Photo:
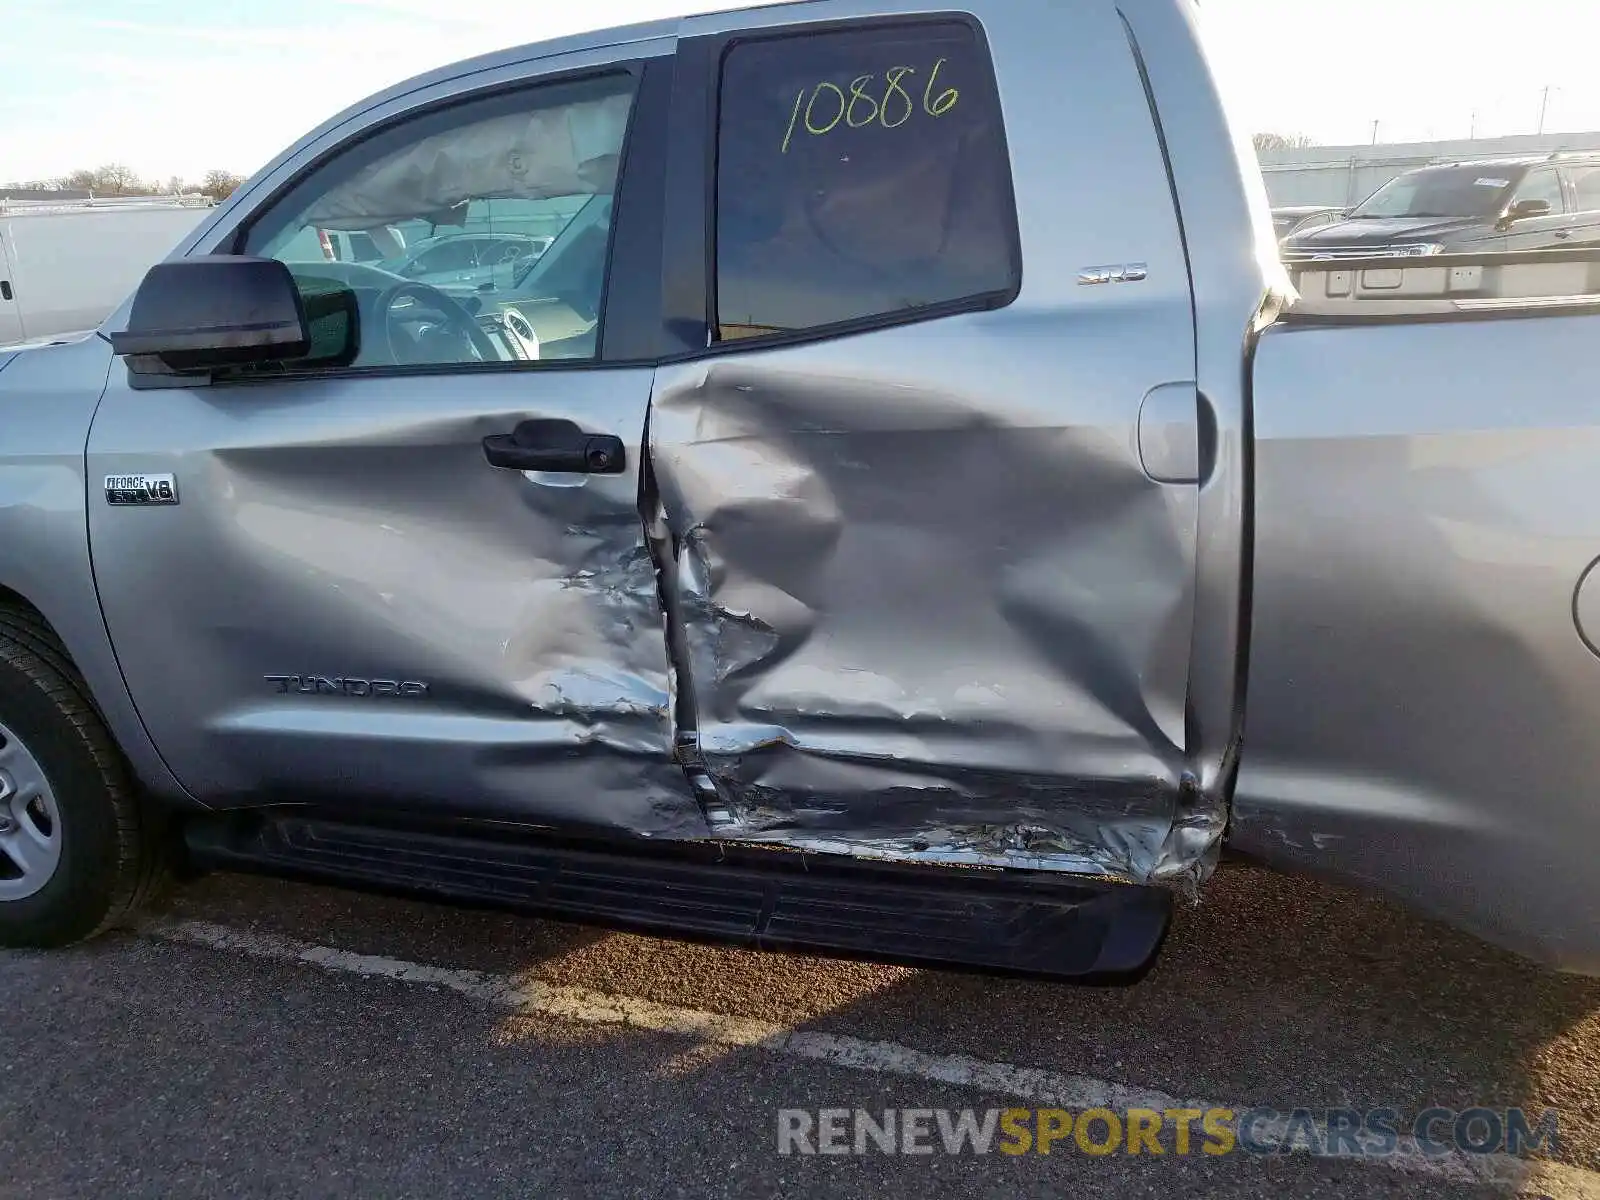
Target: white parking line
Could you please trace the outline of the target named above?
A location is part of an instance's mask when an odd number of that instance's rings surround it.
[[[142,932],[157,939],[242,954],[259,960],[310,965],[329,971],[441,988],[522,1015],[537,1015],[601,1026],[622,1026],[687,1037],[727,1048],[755,1048],[776,1054],[824,1062],[832,1066],[950,1084],[1045,1105],[1077,1109],[1247,1108],[1180,1098],[1109,1081],[958,1055],[933,1054],[894,1043],[790,1028],[773,1023],[662,1004],[631,997],[472,970],[440,967],[357,953],[201,921],[161,921],[148,924]],[[1600,1174],[1560,1164],[1527,1161],[1502,1154],[1474,1155],[1456,1151],[1437,1157],[1424,1157],[1412,1142],[1402,1138],[1400,1154],[1360,1159],[1443,1181],[1540,1188],[1556,1196],[1600,1200]],[[1282,1137],[1287,1121],[1275,1128],[1265,1121],[1255,1128],[1263,1142]]]

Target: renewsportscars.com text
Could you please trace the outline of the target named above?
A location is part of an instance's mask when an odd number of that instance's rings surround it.
[[[1532,1151],[1559,1149],[1558,1113],[1547,1110],[1532,1118],[1521,1109],[1430,1109],[1405,1122],[1397,1109],[1230,1109],[1226,1108],[1120,1109],[1009,1108],[1005,1109],[782,1109],[778,1111],[777,1146],[779,1155],[952,1154],[1024,1154],[1153,1155],[1308,1154],[1325,1157],[1441,1156],[1455,1153],[1524,1155]]]

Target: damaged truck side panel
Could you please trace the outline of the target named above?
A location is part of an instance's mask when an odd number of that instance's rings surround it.
[[[185,786],[217,803],[323,800],[344,808],[403,800],[418,813],[585,824],[643,834],[702,835],[706,826],[673,761],[669,671],[656,576],[637,515],[638,460],[651,372],[625,370],[576,373],[539,405],[515,375],[456,378],[442,397],[436,377],[386,380],[383,403],[374,405],[365,382],[269,382],[243,387],[132,392],[116,371],[88,446],[91,477],[132,469],[170,471],[182,479],[181,501],[153,523],[148,512],[91,503],[90,530],[105,617],[144,722]],[[571,416],[622,438],[632,469],[614,476],[532,477],[486,467],[480,441],[529,419]],[[412,686],[324,693],[313,673],[375,674],[374,667]]]
[[[90,473],[163,469],[184,477],[183,503],[168,514],[192,566],[228,564],[208,591],[174,597],[150,524],[106,509],[91,515],[96,554],[117,585],[102,601],[147,726],[191,794],[234,807],[287,796],[369,805],[400,794],[413,809],[661,836],[767,842],[863,857],[1020,867],[1195,885],[1211,870],[1225,821],[1236,694],[1194,682],[1231,676],[1234,645],[1215,630],[1238,612],[1241,578],[1199,557],[1234,540],[1240,410],[1205,408],[1196,386],[1198,328],[1215,338],[1216,318],[1197,313],[1167,159],[1130,23],[1109,4],[1073,12],[1073,37],[1045,47],[1025,6],[983,5],[980,17],[836,0],[685,19],[670,43],[648,28],[626,50],[677,59],[669,213],[694,211],[714,192],[722,220],[674,225],[668,262],[720,264],[661,287],[702,297],[700,353],[655,368],[452,380],[449,406],[430,377],[386,381],[386,411],[369,410],[372,383],[265,382],[238,389],[132,393],[116,372],[90,441]],[[918,168],[917,186],[991,191],[1007,227],[956,230],[975,258],[1003,233],[1013,277],[1003,297],[755,347],[727,333],[734,220],[755,218],[768,163],[741,163],[718,139],[752,123],[751,106],[723,102],[732,47],[812,43],[860,27],[962,97],[955,113],[917,90],[917,120],[947,131],[970,119],[959,159]],[[629,472],[572,486],[482,468],[475,440],[550,416],[617,433],[627,447]],[[330,148],[471,86],[440,74],[326,127],[264,176],[280,191]],[[329,722],[326,697],[269,683],[281,675],[402,671],[429,691],[426,707],[363,702]],[[856,150],[849,123],[781,150],[786,171],[824,171]],[[1081,121],[1032,121],[1030,81],[1045,76]],[[1141,4],[1152,42],[1189,36],[1175,10]],[[589,48],[548,59],[538,71],[602,66],[617,54]],[[520,71],[511,54],[481,64],[484,83],[505,87]],[[193,250],[228,248],[239,218],[201,230]],[[320,614],[272,636],[274,613]],[[911,142],[875,126],[873,153]],[[406,567],[421,550],[436,568],[420,579]],[[981,158],[986,136],[1000,148],[998,171]],[[381,537],[359,525],[382,508]],[[692,119],[703,96],[716,119]]]
[[[695,726],[683,740],[713,787],[707,804],[716,836],[899,859],[1034,867],[1144,881],[1204,878],[1227,816],[1219,763],[1197,763],[1188,736],[1201,471],[1192,296],[1165,164],[1127,29],[1109,6],[1074,12],[1074,38],[1048,47],[1062,104],[1083,114],[1075,123],[1035,122],[1006,104],[1005,81],[1032,78],[1046,66],[1026,14],[990,6],[982,30],[998,78],[1008,150],[993,186],[1015,197],[1021,287],[975,311],[792,339],[788,346],[755,349],[732,332],[751,287],[727,261],[764,201],[782,208],[785,171],[798,191],[883,144],[841,140],[798,169],[793,146],[760,177],[729,121],[744,119],[751,97],[727,94],[738,67],[727,63],[716,16],[687,23],[723,68],[721,137],[714,184],[723,206],[711,232],[721,312],[707,312],[710,357],[657,370],[648,447],[677,554],[675,608],[686,629],[680,684],[691,692]],[[742,49],[807,32],[781,9],[736,15]],[[1115,283],[1088,268],[1120,258],[1141,266]],[[979,105],[988,82],[968,68],[961,103]],[[980,171],[988,164],[966,143],[948,170]],[[829,212],[806,212],[824,248],[835,239]],[[1073,186],[1077,165],[1093,163],[1095,187]]]
[[[638,511],[652,367],[589,361],[532,372],[474,361],[471,366],[295,372],[140,391],[117,359],[87,442],[89,476],[162,471],[178,477],[180,502],[154,514],[90,499],[89,530],[105,620],[144,725],[186,793],[217,809],[306,802],[349,814],[396,809],[427,820],[464,818],[693,839],[709,830],[673,753],[672,684],[658,580]],[[437,130],[486,128],[471,113],[537,110],[546,80],[632,78],[640,95],[631,119],[647,129],[660,115],[653,79],[671,79],[672,23],[633,28],[619,45],[556,44],[511,50],[402,84],[330,121],[271,164],[175,254],[237,254],[246,239],[300,212],[363,154],[433,153],[409,131],[424,112]],[[497,469],[486,460],[483,440],[555,420],[619,439],[625,469],[593,476]],[[586,142],[562,122],[545,131],[566,189],[575,153],[597,158],[581,176],[616,177],[613,119],[588,123]],[[427,698],[283,688],[278,676],[398,680],[426,687]],[[643,167],[611,190],[622,229],[661,204]],[[525,170],[532,154],[477,161],[485,173]],[[383,289],[402,279],[353,263],[351,278]],[[575,276],[579,266],[553,247],[549,258]],[[363,346],[383,345],[382,326],[363,330]],[[510,131],[516,139],[542,136],[525,121]],[[126,327],[127,306],[107,327]]]
[[[1592,495],[1595,296],[1307,304],[1278,263],[1260,170],[1212,80],[1192,0],[976,0],[948,12],[904,0],[818,0],[701,16],[490,55],[398,86],[324,124],[221,206],[92,341],[0,357],[0,757],[41,746],[76,792],[52,830],[85,820],[119,851],[38,884],[0,862],[0,943],[59,946],[109,924],[168,850],[100,753],[114,742],[201,863],[409,890],[686,936],[1078,979],[1130,979],[1158,954],[1176,892],[1196,890],[1226,844],[1269,863],[1381,888],[1541,962],[1600,975],[1593,726],[1600,709],[1600,522]],[[403,221],[440,240],[511,220],[552,224],[537,262],[465,295],[373,265],[322,260],[310,215],[352,230]],[[341,157],[378,169],[338,192]]]
[[[1123,412],[1092,394],[1076,427],[1065,419],[1071,388],[1031,386],[962,352],[997,318],[988,314],[854,339],[824,349],[781,351],[662,371],[652,422],[652,458],[679,551],[677,579],[697,725],[694,744],[717,789],[719,835],[954,861],[1007,863],[1147,879],[1159,862],[1184,772],[1183,702],[1190,622],[1194,488],[1152,483],[1130,451],[1138,388]],[[886,351],[897,342],[909,370],[885,371]],[[848,363],[874,362],[871,383]],[[1063,334],[1063,358],[1085,345]],[[1019,401],[1007,412],[993,398],[1006,392]]]

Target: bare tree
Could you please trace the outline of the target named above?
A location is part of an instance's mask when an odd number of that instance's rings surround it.
[[[93,190],[102,195],[117,196],[135,194],[142,190],[138,175],[129,167],[120,163],[104,164],[93,172]]]
[[[219,203],[230,195],[245,182],[244,177],[222,170],[212,170],[207,173],[201,186],[201,191]]]
[[[1268,132],[1254,134],[1252,141],[1258,153],[1272,151],[1308,148],[1317,144],[1310,136],[1299,134],[1283,134]]]
[[[92,170],[78,169],[55,179],[15,182],[5,185],[7,189],[49,191],[81,191],[103,196],[203,193],[220,202],[245,182],[245,177],[223,170],[209,171],[200,184],[187,183],[181,176],[171,175],[164,183],[154,180],[144,183],[133,169],[121,163],[111,163]]]

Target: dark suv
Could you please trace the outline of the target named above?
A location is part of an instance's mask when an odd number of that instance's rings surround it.
[[[1444,253],[1525,250],[1600,244],[1600,153],[1573,153],[1542,157],[1459,163],[1426,167],[1403,174],[1382,187],[1338,223],[1290,236],[1283,244],[1283,257],[1290,262],[1374,255],[1420,256]]]

